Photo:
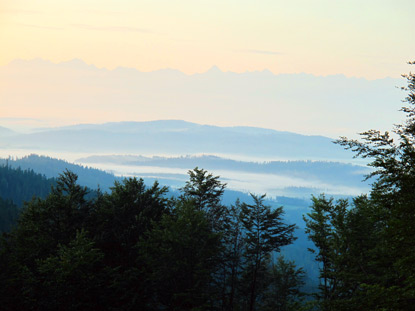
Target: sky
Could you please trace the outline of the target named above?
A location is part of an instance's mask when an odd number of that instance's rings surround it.
[[[350,0],[346,1],[324,0],[237,0],[143,0],[139,1],[125,0],[0,0],[0,67],[16,59],[42,58],[57,63],[77,58],[95,66],[113,69],[119,66],[136,68],[142,71],[150,71],[166,68],[174,68],[188,74],[204,72],[214,65],[224,71],[241,72],[267,69],[275,73],[308,73],[320,76],[336,74],[373,79],[388,77],[395,78],[408,71],[407,61],[413,60],[415,53],[415,28],[414,22],[415,0]]]
[[[224,126],[244,125],[335,137],[343,133],[349,136],[368,128],[381,128],[402,121],[395,115],[405,95],[392,88],[402,83],[396,79],[411,69],[407,62],[415,60],[415,0],[350,0],[346,1],[324,0],[133,0],[0,0],[0,125],[15,129],[67,125],[78,123],[101,123],[115,121],[145,121],[161,119],[181,119],[192,122]],[[143,89],[129,82],[139,80],[137,73],[116,78],[118,67],[134,68],[139,72],[151,72],[168,68],[178,70],[193,78],[179,80],[168,74],[156,81],[143,77],[149,87]],[[252,73],[251,83],[244,86],[243,77],[224,78],[211,73],[205,76],[212,77],[207,88],[201,83],[194,91],[191,86],[204,79],[197,74],[209,72],[210,68],[217,68],[221,71],[241,74]],[[300,75],[288,81],[283,78],[271,77],[266,73]],[[14,60],[36,60],[29,63],[19,63]],[[67,64],[53,69],[49,64]],[[371,112],[376,110],[378,115],[374,118]],[[174,86],[180,84],[180,94]],[[84,63],[92,66],[84,69]]]

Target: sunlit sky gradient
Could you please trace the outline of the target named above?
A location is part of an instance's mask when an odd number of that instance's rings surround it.
[[[270,0],[178,0],[151,0],[143,1],[121,0],[0,0],[0,67],[17,58],[25,59],[42,58],[57,62],[79,58],[90,64],[111,69],[118,66],[133,67],[143,71],[149,71],[165,68],[178,69],[188,74],[205,71],[214,65],[225,71],[241,72],[268,69],[275,73],[310,73],[316,75],[340,74],[371,79],[397,76],[408,71],[407,61],[413,60],[415,53],[415,0],[349,0],[345,1],[325,0],[294,0],[290,1]]]

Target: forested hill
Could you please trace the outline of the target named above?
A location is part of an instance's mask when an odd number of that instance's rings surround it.
[[[9,231],[11,227],[16,222],[20,209],[24,206],[24,202],[30,202],[34,197],[44,199],[50,194],[52,186],[56,186],[56,178],[60,176],[65,170],[70,169],[82,173],[83,179],[82,186],[87,186],[88,183],[92,185],[96,182],[95,187],[88,191],[87,197],[90,198],[96,195],[95,189],[96,189],[101,176],[103,181],[112,179],[112,187],[114,184],[115,177],[100,170],[86,168],[60,160],[32,155],[31,156],[16,160],[10,160],[0,159],[0,232]]]
[[[50,192],[51,186],[56,184],[56,180],[53,178],[47,178],[43,175],[35,173],[33,170],[23,170],[20,168],[13,168],[8,165],[0,165],[0,232],[5,232],[10,231],[11,227],[16,223],[20,210],[24,202],[30,201],[34,197],[45,198]]]
[[[47,178],[46,176],[36,173],[31,169],[13,168],[9,165],[0,165],[0,197],[6,200],[10,200],[19,207],[22,207],[23,202],[32,200],[33,196],[44,198],[50,193],[51,187],[57,181],[53,178]]]
[[[11,159],[0,159],[0,165],[7,165],[13,168],[21,168],[21,170],[31,170],[48,178],[56,178],[66,170],[73,172],[78,176],[78,183],[91,189],[97,189],[98,184],[101,190],[106,191],[113,187],[115,181],[122,181],[123,178],[115,176],[102,170],[75,164],[59,159],[32,154],[23,158]],[[269,196],[266,200],[267,204],[274,204],[287,206],[304,208],[310,205],[310,201],[299,198],[294,198],[282,196],[278,196],[271,202]],[[223,198],[223,204],[230,204],[234,203],[236,199],[247,200],[250,198],[249,194],[244,192],[226,189]],[[159,178],[151,178],[143,174],[137,177],[143,177],[146,184],[150,184],[157,180],[163,185],[168,185],[167,179],[163,179],[162,173]],[[169,191],[172,196],[178,195],[178,192],[170,187]],[[190,169],[199,165],[192,161],[188,167]],[[198,158],[203,162],[199,166],[204,168],[209,163],[204,163],[202,158]],[[180,186],[184,186],[184,181]]]
[[[5,165],[6,163],[11,167],[16,168],[20,168],[23,170],[32,170],[49,178],[56,178],[60,174],[66,170],[68,170],[74,173],[78,176],[78,182],[82,185],[92,189],[97,189],[98,185],[102,190],[107,190],[113,186],[115,180],[121,180],[112,174],[105,172],[101,170],[82,166],[70,163],[66,161],[49,157],[32,154],[31,155],[16,159],[0,159],[0,165]]]

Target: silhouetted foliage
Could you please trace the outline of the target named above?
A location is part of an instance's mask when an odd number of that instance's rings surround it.
[[[2,232],[6,232],[10,231],[13,226],[17,221],[19,213],[19,210],[17,206],[10,200],[3,200],[0,196],[0,233]]]
[[[305,217],[309,236],[315,245],[316,258],[322,265],[320,276],[322,281],[321,291],[317,294],[320,310],[412,310],[415,302],[415,151],[415,74],[411,74],[405,76],[409,85],[404,89],[409,93],[405,101],[410,105],[401,109],[407,116],[406,123],[394,126],[393,134],[372,130],[362,133],[363,141],[351,140],[343,137],[337,143],[356,152],[356,156],[371,159],[369,166],[375,168],[367,178],[376,177],[369,197],[363,196],[355,198],[352,205],[343,199],[334,203],[332,199],[327,199],[323,196],[313,199],[312,211]]]
[[[3,310],[164,310],[249,310],[243,290],[245,279],[251,272],[254,249],[259,249],[261,259],[259,263],[265,274],[261,274],[264,280],[272,280],[262,287],[257,286],[256,295],[261,291],[271,290],[270,284],[276,284],[276,272],[272,270],[271,253],[292,241],[292,225],[283,225],[281,207],[273,211],[263,204],[263,196],[257,199],[254,205],[239,203],[228,208],[220,203],[225,185],[206,171],[197,168],[189,173],[191,179],[186,185],[180,198],[172,199],[166,198],[167,188],[154,184],[148,188],[142,179],[130,178],[114,184],[109,193],[94,192],[92,196],[88,189],[77,184],[77,174],[66,171],[59,177],[46,198],[33,198],[22,210],[16,226],[0,240],[0,298]],[[246,225],[258,210],[263,215],[260,240],[255,242],[249,230],[256,226]],[[287,301],[294,298],[286,296]]]
[[[280,207],[273,210],[263,202],[265,195],[259,197],[252,194],[254,204],[241,203],[241,214],[242,222],[245,232],[246,253],[244,259],[246,267],[243,272],[243,276],[247,287],[247,295],[250,299],[247,301],[248,311],[256,310],[255,306],[257,301],[258,293],[263,291],[266,287],[266,277],[270,260],[271,252],[279,252],[281,247],[287,245],[291,244],[294,240],[293,232],[296,225],[287,225],[282,220],[283,209]]]

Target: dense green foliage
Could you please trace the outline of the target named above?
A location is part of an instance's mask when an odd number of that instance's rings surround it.
[[[246,231],[246,236],[245,240],[246,248],[246,268],[244,272],[245,283],[248,287],[247,293],[249,297],[249,310],[253,310],[258,296],[258,292],[262,292],[263,288],[267,287],[265,275],[268,273],[269,256],[275,251],[279,251],[281,247],[292,243],[294,239],[293,234],[296,225],[285,225],[282,221],[282,216],[283,211],[281,207],[271,211],[270,207],[263,204],[264,196],[259,197],[253,196],[254,204],[250,205],[243,203],[241,205],[241,218],[243,227]]]
[[[17,206],[10,200],[4,200],[0,197],[0,233],[2,232],[6,232],[10,231],[12,227],[16,222],[18,218],[19,212],[19,210]]]
[[[313,199],[312,210],[305,218],[310,239],[314,242],[316,259],[321,264],[320,277],[321,282],[320,291],[317,295],[318,307],[322,310],[413,310],[415,301],[415,89],[415,74],[407,74],[408,87],[404,89],[409,93],[405,101],[410,105],[401,109],[408,116],[404,124],[395,126],[392,134],[372,130],[362,133],[363,141],[341,138],[338,143],[356,152],[357,156],[372,159],[369,165],[375,169],[368,177],[377,177],[372,187],[370,197],[364,196],[355,198],[352,204],[342,199],[336,202],[323,196]]]
[[[263,204],[263,197],[252,196],[254,204],[241,203],[228,207],[222,205],[221,199],[225,185],[204,170],[197,168],[189,172],[190,178],[179,198],[166,198],[167,188],[161,187],[156,183],[150,187],[146,186],[142,179],[125,179],[122,183],[116,182],[109,193],[97,193],[92,199],[87,188],[77,185],[77,175],[67,171],[59,178],[47,197],[34,199],[23,208],[16,227],[2,237],[0,252],[0,298],[3,310],[226,310],[261,310],[263,306],[284,305],[280,310],[293,310],[288,307],[301,302],[302,270],[285,260],[272,261],[272,254],[293,241],[293,225],[286,225],[282,220],[283,208],[273,209]],[[275,290],[282,287],[286,290],[284,295],[275,294]],[[258,240],[254,236],[258,230],[262,231]]]
[[[55,184],[55,180],[46,178],[44,175],[38,174],[31,169],[24,170],[19,167],[17,168],[13,168],[9,165],[0,165],[0,197],[6,200],[11,200],[19,207],[23,206],[23,202],[31,200],[34,196],[44,198],[48,195],[51,189],[51,186]]]

